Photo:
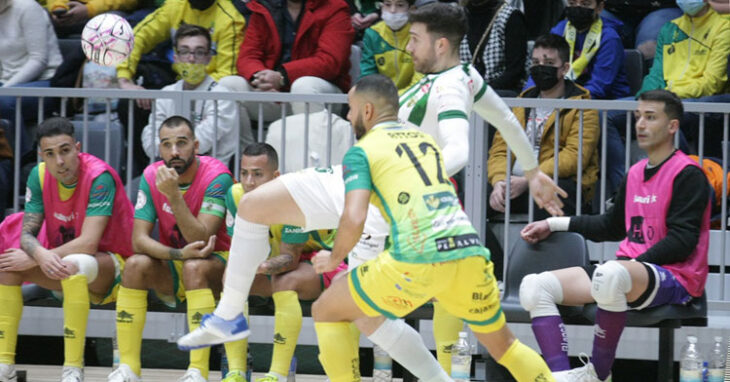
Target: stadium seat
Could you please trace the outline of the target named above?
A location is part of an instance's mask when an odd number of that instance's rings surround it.
[[[636,49],[624,49],[625,55],[624,67],[627,79],[630,89],[630,94],[633,95],[637,93],[641,87],[644,75],[644,59],[642,53]]]
[[[511,251],[508,261],[507,272],[505,276],[505,289],[501,304],[508,322],[521,322],[526,323],[531,321],[528,312],[523,309],[519,301],[519,292],[521,281],[525,275],[576,266],[584,266],[590,264],[588,249],[584,238],[577,233],[563,232],[556,232],[537,244],[530,244],[521,239],[517,240]],[[560,306],[561,316],[582,319],[582,309],[578,307],[567,307]]]
[[[82,150],[104,160],[120,174],[123,161],[124,143],[122,127],[119,123],[114,121],[110,122],[110,149],[107,157],[105,154],[105,145],[106,121],[88,121],[88,141],[83,143],[83,121],[73,120],[76,132],[76,138],[82,142]]]

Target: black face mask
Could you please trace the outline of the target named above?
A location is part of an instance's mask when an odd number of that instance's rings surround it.
[[[578,30],[582,30],[586,29],[591,26],[595,18],[595,10],[590,8],[586,8],[578,6],[572,6],[565,9],[567,18],[570,23]]]
[[[557,74],[558,68],[553,66],[543,65],[535,65],[530,68],[530,74],[537,88],[541,91],[545,91],[551,89],[556,86],[558,82],[558,78]]]
[[[208,8],[214,4],[216,0],[188,0],[191,7],[198,10],[204,10]]]

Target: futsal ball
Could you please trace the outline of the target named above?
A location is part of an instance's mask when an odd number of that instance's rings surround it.
[[[126,59],[132,51],[134,44],[134,37],[132,28],[125,19],[117,15],[109,13],[105,13],[96,16],[87,22],[82,32],[81,43],[83,52],[90,61],[103,66],[114,67]]]

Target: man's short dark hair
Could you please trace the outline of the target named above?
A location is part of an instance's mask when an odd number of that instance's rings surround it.
[[[556,34],[549,33],[540,36],[536,39],[534,45],[533,50],[536,48],[550,49],[554,49],[558,51],[558,56],[563,63],[569,62],[570,48],[564,37]]]
[[[644,92],[639,95],[638,100],[643,101],[649,101],[664,102],[664,111],[670,120],[673,119],[681,120],[684,112],[682,101],[676,94],[670,91],[662,89],[657,89]]]
[[[179,27],[175,34],[174,41],[174,47],[177,51],[178,44],[180,39],[187,37],[202,36],[207,40],[208,49],[210,50],[212,39],[209,30],[198,25],[182,23]]]
[[[75,129],[73,123],[66,118],[60,117],[52,117],[43,121],[38,127],[36,133],[36,138],[38,142],[45,137],[51,137],[61,135],[67,135],[75,139]]]
[[[428,32],[435,35],[439,38],[443,37],[447,39],[454,51],[458,51],[460,45],[464,35],[467,33],[467,27],[468,23],[466,13],[463,7],[453,3],[446,3],[434,2],[410,11],[408,20],[412,23],[420,23],[425,24]]]
[[[158,134],[163,127],[174,128],[179,126],[184,125],[188,127],[190,131],[192,136],[195,137],[195,133],[193,125],[191,121],[186,118],[182,116],[176,115],[172,115],[174,116],[169,117],[162,122],[158,130]]]
[[[373,95],[381,102],[383,106],[391,107],[393,112],[397,113],[399,106],[399,100],[398,91],[391,78],[380,74],[373,74],[360,78],[355,85],[355,93]]]
[[[242,156],[255,156],[266,155],[268,164],[275,170],[278,169],[278,155],[274,147],[266,143],[261,142],[256,142],[249,145],[244,148]]]

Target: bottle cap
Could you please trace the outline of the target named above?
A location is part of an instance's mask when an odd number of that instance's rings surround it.
[[[697,337],[693,335],[688,335],[687,338],[688,342],[693,344],[697,343]]]
[[[723,342],[723,337],[721,336],[715,336],[714,338],[715,342]]]

